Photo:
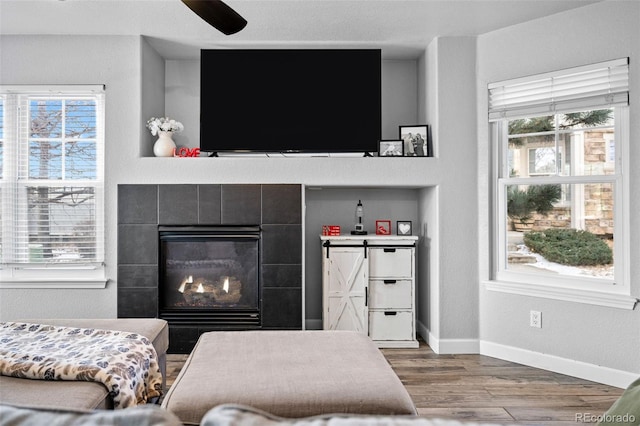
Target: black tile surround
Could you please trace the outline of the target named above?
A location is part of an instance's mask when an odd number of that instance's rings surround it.
[[[262,230],[262,274],[261,279],[262,329],[302,329],[302,219],[301,186],[285,184],[240,184],[200,185],[192,184],[170,185],[127,185],[118,185],[118,292],[117,301],[119,318],[157,317],[158,301],[158,225],[260,225]],[[170,326],[170,353],[186,353],[190,351],[201,333],[210,330],[205,327],[185,326]]]

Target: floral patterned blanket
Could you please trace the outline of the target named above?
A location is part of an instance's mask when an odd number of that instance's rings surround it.
[[[138,334],[124,331],[64,327],[40,324],[9,322],[0,322],[0,375],[32,379],[94,381],[103,383],[107,388],[114,402],[114,408],[125,408],[142,404],[162,395],[162,377],[155,349],[147,338]]]

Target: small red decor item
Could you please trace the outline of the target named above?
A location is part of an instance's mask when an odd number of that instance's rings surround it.
[[[390,235],[391,233],[391,221],[389,220],[376,220],[376,234],[379,235]]]
[[[200,153],[200,148],[190,148],[182,147],[180,148],[174,148],[173,151],[173,156],[176,157],[199,157]]]
[[[322,235],[325,236],[339,236],[341,232],[340,230],[340,226],[336,225],[323,225],[322,228]]]

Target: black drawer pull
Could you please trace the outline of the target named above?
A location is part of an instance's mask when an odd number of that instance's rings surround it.
[[[396,251],[396,249],[394,248],[385,248],[382,250],[386,253],[395,253]]]
[[[394,279],[386,279],[382,282],[384,282],[384,284],[394,284],[398,281]]]
[[[393,316],[397,315],[397,312],[393,311],[385,311],[384,314],[386,316]]]

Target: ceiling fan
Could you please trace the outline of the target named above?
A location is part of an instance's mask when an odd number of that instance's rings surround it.
[[[180,0],[205,21],[226,35],[230,35],[238,32],[246,26],[247,21],[233,9],[220,0]]]

